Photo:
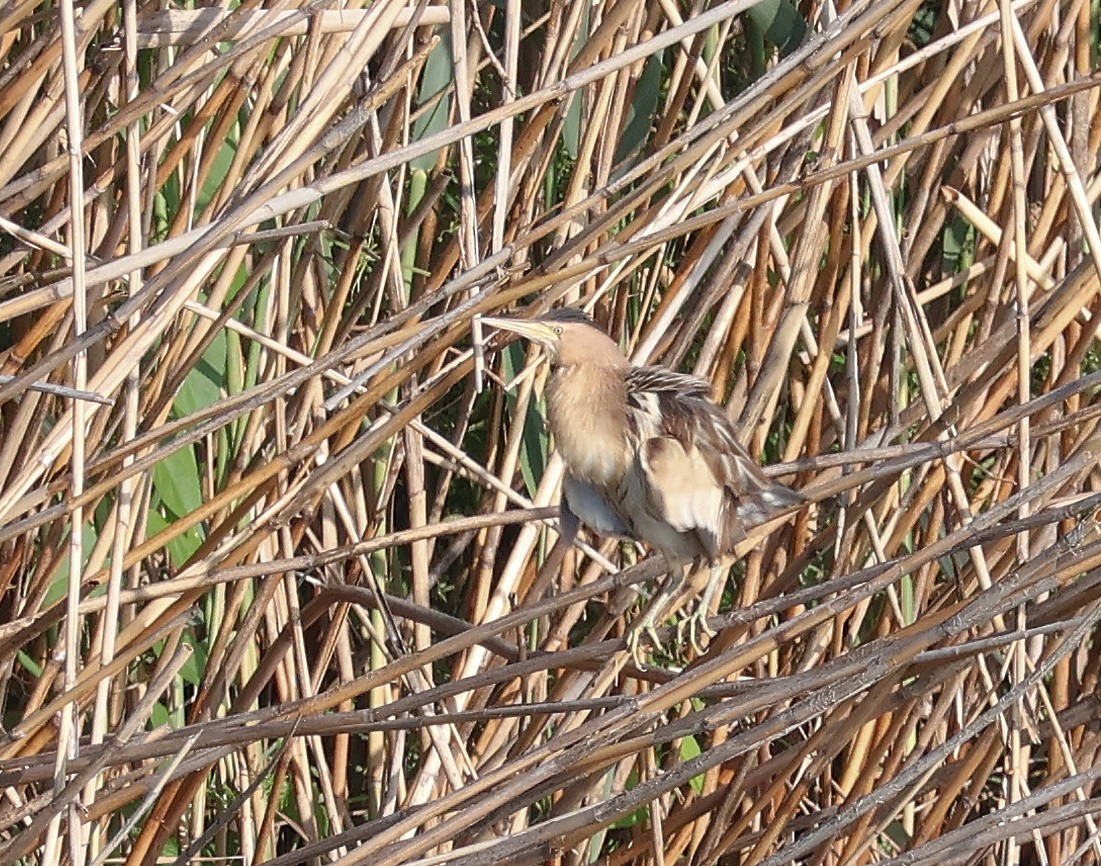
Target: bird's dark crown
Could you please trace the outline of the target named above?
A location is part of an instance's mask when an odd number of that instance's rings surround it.
[[[595,321],[592,317],[580,309],[569,307],[563,307],[551,311],[537,318],[541,321],[548,322],[562,322],[584,324],[601,331],[604,331]]]

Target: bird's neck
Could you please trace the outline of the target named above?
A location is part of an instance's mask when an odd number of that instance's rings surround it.
[[[627,433],[627,396],[625,375],[628,365],[623,358],[620,363],[605,365],[564,365],[556,368],[549,383],[547,393],[548,424],[554,436],[557,450],[571,474],[585,481],[602,486],[617,485],[627,470],[630,457]]]

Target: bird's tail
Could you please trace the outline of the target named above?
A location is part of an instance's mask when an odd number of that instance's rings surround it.
[[[736,510],[740,518],[748,525],[755,525],[765,522],[782,513],[796,509],[806,501],[802,495],[785,485],[775,482],[770,482],[745,492],[740,499]]]

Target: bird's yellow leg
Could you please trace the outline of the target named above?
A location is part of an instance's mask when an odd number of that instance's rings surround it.
[[[699,641],[699,632],[707,635],[709,639],[715,636],[716,632],[710,628],[707,621],[715,594],[721,592],[726,580],[726,565],[719,563],[711,566],[707,583],[696,605],[683,624],[687,624],[689,635],[689,641],[698,654],[702,655],[705,651]]]
[[[640,639],[644,635],[649,638],[655,650],[663,651],[664,648],[657,634],[656,627],[668,609],[670,604],[681,593],[688,570],[692,567],[690,563],[688,566],[673,566],[669,574],[662,584],[658,593],[653,596],[646,610],[640,618],[631,625],[626,637],[627,647],[637,666],[644,666],[640,648]]]

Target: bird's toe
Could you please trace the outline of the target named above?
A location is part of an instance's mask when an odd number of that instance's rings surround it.
[[[656,610],[652,606],[640,619],[631,625],[626,637],[627,649],[636,665],[641,668],[647,666],[647,661],[643,653],[643,638],[647,638],[653,652],[664,652],[664,647],[656,629]]]
[[[708,609],[702,605],[698,605],[678,626],[678,633],[679,643],[683,643],[683,630],[687,627],[688,635],[688,642],[697,655],[703,655],[712,639],[717,633],[708,623]],[[701,643],[701,634],[707,637],[706,643]]]
[[[646,667],[646,661],[642,644],[643,634],[652,634],[652,629],[648,631],[636,626],[631,627],[628,631],[626,637],[626,647],[629,654],[636,667],[641,668]]]

